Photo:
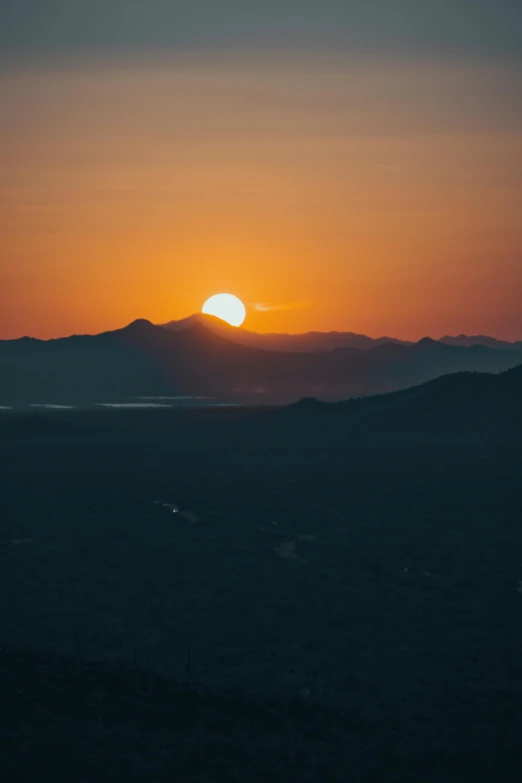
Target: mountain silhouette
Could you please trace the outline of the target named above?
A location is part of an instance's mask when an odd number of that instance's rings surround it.
[[[522,341],[511,342],[499,340],[495,338],[484,335],[467,336],[464,333],[457,336],[444,335],[439,341],[451,345],[467,347],[475,345],[481,345],[499,350],[522,350]]]
[[[413,345],[413,342],[385,336],[377,338],[372,338],[365,335],[352,332],[318,332],[314,331],[298,334],[274,333],[257,333],[241,327],[234,327],[214,316],[197,313],[183,319],[171,321],[161,326],[172,331],[181,331],[191,327],[198,323],[202,324],[233,342],[271,350],[289,352],[315,352],[331,350],[338,348],[353,348],[366,349],[380,345],[392,343],[402,345]],[[434,342],[440,342],[461,347],[467,347],[478,345],[500,350],[522,350],[522,341],[511,343],[482,335],[469,337],[463,334],[455,337],[445,336]]]
[[[120,402],[138,397],[169,396],[207,396],[219,401],[253,404],[287,404],[306,396],[333,401],[355,396],[373,395],[413,386],[443,375],[465,371],[500,372],[520,363],[521,357],[518,351],[498,350],[476,345],[469,348],[448,345],[426,337],[414,344],[387,342],[364,349],[341,345],[329,351],[299,352],[274,351],[230,341],[227,326],[219,331],[208,326],[209,320],[197,317],[178,330],[166,329],[141,318],[121,329],[94,335],[78,335],[45,341],[28,338],[0,342],[0,405],[42,403],[92,404],[99,402]]]
[[[242,344],[274,351],[291,352],[316,352],[330,350],[340,347],[347,347],[365,349],[373,346],[392,342],[407,345],[412,343],[388,337],[371,338],[364,335],[351,332],[320,332],[312,331],[300,334],[272,333],[257,333],[244,328],[231,326],[219,318],[209,315],[196,313],[184,319],[169,322],[161,326],[172,331],[178,331],[190,328],[197,323],[201,323],[232,341]]]
[[[423,384],[399,391],[335,403],[322,402],[313,398],[305,398],[291,405],[263,414],[241,423],[242,428],[249,427],[249,435],[260,439],[265,438],[274,444],[279,438],[282,443],[301,439],[305,443],[313,443],[317,447],[335,442],[346,445],[349,438],[380,439],[387,434],[400,440],[409,435],[415,440],[429,434],[444,439],[460,435],[481,440],[489,434],[494,438],[517,439],[522,428],[522,364],[514,368],[498,374],[463,372],[443,376]]]
[[[166,380],[163,370],[156,365],[149,349],[157,335],[157,328],[146,320],[137,320],[122,329],[94,335],[78,335],[45,341],[29,338],[0,342],[0,398],[8,404],[53,403],[87,404],[134,395],[146,395],[152,388],[156,394],[172,393],[172,388]]]

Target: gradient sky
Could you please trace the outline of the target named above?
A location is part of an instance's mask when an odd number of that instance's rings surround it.
[[[290,2],[117,0],[0,0],[0,339],[28,334],[43,338],[117,328],[140,316],[159,323],[198,311],[208,296],[225,290],[235,294],[248,305],[246,327],[260,331],[347,330],[412,339],[458,333],[488,333],[506,339],[522,339],[522,15],[519,0],[333,0]]]

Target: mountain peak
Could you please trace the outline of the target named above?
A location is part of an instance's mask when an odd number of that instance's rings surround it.
[[[151,323],[148,319],[138,318],[133,321],[124,328],[144,328],[142,327],[148,328],[149,326],[153,326],[152,321]]]
[[[418,341],[417,345],[422,346],[433,346],[441,344],[437,341],[427,336],[425,336]]]
[[[241,331],[235,327],[232,326],[223,320],[213,315],[201,313],[195,313],[187,317],[179,320],[172,321],[160,325],[165,328],[171,331],[179,331],[192,328],[195,326],[202,325],[225,333],[230,332]]]
[[[145,334],[157,329],[149,320],[145,319],[135,319],[120,331],[130,334]]]
[[[146,319],[136,319],[124,327],[106,334],[111,334],[118,335],[125,339],[138,340],[143,339],[148,340],[153,338],[153,336],[157,334],[159,330],[156,326]]]

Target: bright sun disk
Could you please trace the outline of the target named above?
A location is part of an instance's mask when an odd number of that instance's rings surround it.
[[[233,326],[238,327],[244,322],[246,315],[246,310],[244,305],[239,298],[230,294],[223,293],[212,296],[203,304],[202,313],[215,316],[225,321]]]

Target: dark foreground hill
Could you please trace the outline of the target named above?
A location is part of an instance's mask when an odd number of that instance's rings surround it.
[[[476,373],[457,373],[440,377],[432,381],[397,392],[334,403],[323,403],[313,398],[304,399],[273,414],[262,415],[263,428],[272,425],[280,429],[286,426],[308,432],[313,428],[317,434],[321,433],[325,436],[342,437],[357,433],[371,438],[386,433],[402,437],[409,433],[431,433],[449,436],[464,434],[481,437],[488,433],[495,435],[511,433],[515,438],[522,434],[522,365],[498,374]]]
[[[87,405],[99,402],[120,402],[138,397],[183,396],[206,396],[220,401],[253,404],[281,404],[293,402],[304,396],[313,396],[327,400],[337,400],[356,395],[376,394],[414,385],[445,374],[463,371],[499,372],[520,363],[520,353],[513,351],[499,351],[481,346],[465,347],[449,346],[426,338],[413,345],[387,343],[366,349],[340,348],[330,351],[288,353],[265,350],[233,342],[200,323],[173,332],[145,321],[136,321],[124,329],[93,336],[73,336],[57,340],[41,341],[27,338],[0,342],[0,404],[57,403]]]
[[[456,714],[445,726],[437,721],[435,705],[423,704],[426,719],[415,725],[401,712],[388,719],[324,703],[312,678],[306,697],[252,699],[244,687],[217,692],[191,682],[190,672],[176,681],[143,666],[95,664],[76,658],[6,647],[0,649],[3,685],[0,709],[2,754],[0,764],[3,781],[38,780],[121,782],[176,781],[187,783],[243,781],[285,783],[289,780],[374,783],[433,781],[512,783],[522,759],[516,740],[516,728],[504,725],[504,720],[521,721],[522,713],[516,692],[499,695],[492,684],[486,684],[478,705],[464,689],[454,689]]]

